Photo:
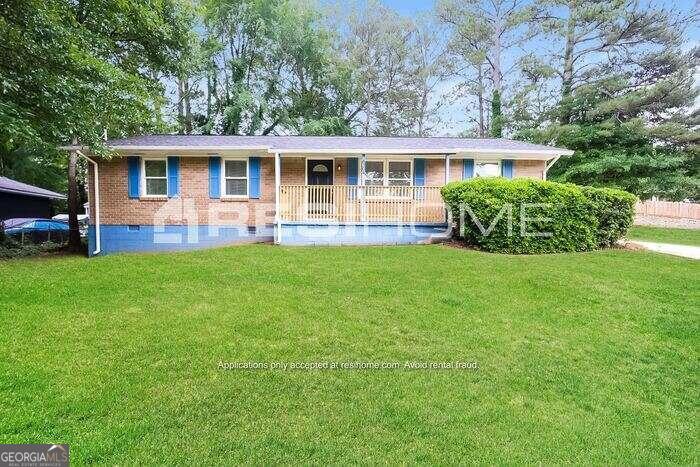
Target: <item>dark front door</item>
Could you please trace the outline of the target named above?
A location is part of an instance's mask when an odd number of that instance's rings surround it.
[[[309,203],[308,210],[308,214],[314,217],[326,217],[333,213],[333,202],[332,189],[323,187],[318,185],[333,185],[333,160],[315,160],[309,159],[307,162],[307,171],[308,197]]]
[[[309,159],[307,162],[307,169],[308,185],[333,185],[333,160],[313,160]]]

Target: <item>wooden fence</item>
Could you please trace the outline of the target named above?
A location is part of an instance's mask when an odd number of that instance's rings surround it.
[[[313,221],[362,222],[391,222],[412,223],[419,222],[434,223],[445,222],[446,216],[445,207],[440,194],[440,186],[368,186],[346,185],[282,185],[280,189],[280,219],[288,221]]]
[[[657,201],[646,201],[637,203],[636,208],[636,215],[643,215],[663,217],[682,218],[700,220],[700,204],[696,203]]]

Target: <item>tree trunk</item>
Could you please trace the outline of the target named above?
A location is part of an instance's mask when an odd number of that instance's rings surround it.
[[[210,66],[207,71],[207,93],[206,104],[207,126],[207,133],[211,133],[209,129],[211,125],[212,115],[212,99],[213,87],[212,83],[213,77],[213,68]]]
[[[183,81],[178,77],[178,98],[177,102],[178,122],[178,134],[184,134],[184,110],[183,101],[184,97],[183,86]]]
[[[71,151],[69,155],[68,174],[68,208],[69,230],[69,241],[68,243],[69,251],[76,253],[81,252],[81,242],[77,215],[79,202],[78,198],[77,175],[77,161],[78,157],[76,151]],[[77,145],[77,139],[75,137],[72,144]]]
[[[566,39],[564,54],[562,81],[562,101],[564,104],[561,108],[560,123],[563,125],[570,124],[571,114],[566,102],[571,95],[572,91],[573,73],[573,64],[574,42],[575,24],[570,15],[569,21],[567,22]]]
[[[478,88],[477,95],[479,115],[479,124],[478,133],[480,138],[485,138],[486,132],[484,117],[484,99],[483,70],[483,66],[480,62],[477,72]]]
[[[502,85],[501,64],[500,60],[501,56],[501,45],[502,19],[498,13],[494,26],[494,30],[492,54],[492,79],[494,88],[491,108],[491,137],[500,138],[502,134],[501,99],[501,89]]]
[[[183,89],[184,91],[184,125],[186,134],[192,134],[193,124],[191,110],[191,100],[189,83],[189,79],[187,77],[184,81]]]
[[[495,138],[501,138],[502,136],[503,119],[501,113],[501,99],[499,90],[494,90],[492,99],[491,108],[491,136]]]
[[[491,62],[492,64],[492,79],[495,92],[496,91],[500,94],[502,90],[501,60],[501,37],[502,29],[501,18],[497,16],[494,26],[494,31]]]

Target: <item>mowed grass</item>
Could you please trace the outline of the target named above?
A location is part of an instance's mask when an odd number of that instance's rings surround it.
[[[687,245],[692,246],[700,246],[700,229],[661,228],[660,227],[632,226],[627,235],[628,239],[663,243]]]
[[[698,463],[698,348],[700,262],[650,253],[615,250],[577,254],[514,257],[438,246],[338,248],[290,248],[256,245],[177,254],[119,255],[89,260],[78,257],[0,262],[0,443],[69,443],[73,463],[311,463],[457,463]],[[218,362],[478,362],[477,370],[219,370]]]

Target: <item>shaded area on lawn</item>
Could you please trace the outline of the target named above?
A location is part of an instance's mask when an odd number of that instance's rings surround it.
[[[89,260],[74,257],[0,263],[0,347],[0,442],[69,442],[74,462],[128,463],[231,462],[507,462],[590,462],[691,463],[696,461],[696,417],[700,267],[697,262],[643,252],[609,251],[575,254],[516,257],[438,246],[331,248],[290,248],[256,245],[177,254],[119,255]],[[220,362],[477,361],[478,371],[380,370],[333,371],[221,371],[216,366]]]

